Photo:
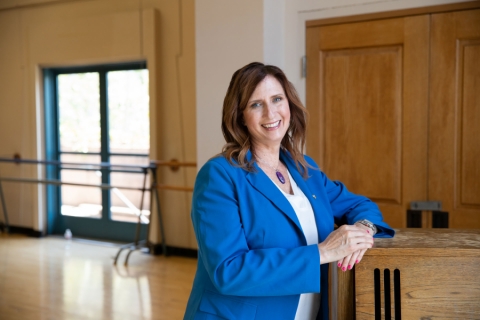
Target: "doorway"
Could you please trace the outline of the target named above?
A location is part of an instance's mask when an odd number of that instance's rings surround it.
[[[149,178],[142,167],[148,166],[149,162],[150,129],[148,83],[148,71],[144,62],[65,68],[44,69],[45,95],[46,160],[57,161],[60,165],[47,165],[46,178],[63,182],[62,186],[47,186],[47,234],[63,234],[67,229],[71,231],[74,237],[80,237],[114,241],[131,242],[134,238],[140,211],[142,219],[141,228],[143,236],[146,232],[146,225],[149,221],[150,195],[145,193],[142,201],[142,188],[149,185]],[[111,186],[111,188],[101,188],[97,186]]]
[[[480,228],[480,164],[478,160],[480,147],[479,123],[480,107],[478,89],[480,46],[480,10],[477,3],[473,9],[445,12],[444,8],[438,8],[439,13],[431,13],[406,15],[402,12],[390,18],[358,18],[352,22],[312,21],[307,24],[307,106],[311,116],[312,130],[308,133],[307,146],[309,152],[330,178],[343,181],[351,191],[365,195],[377,203],[387,223],[396,228],[407,228],[407,212],[416,201],[441,203],[440,217],[447,215],[448,228]],[[434,209],[425,209],[430,215],[430,224],[425,223],[426,227],[434,226],[431,220],[435,213]]]

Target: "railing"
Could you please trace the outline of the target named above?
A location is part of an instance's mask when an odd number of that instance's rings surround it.
[[[152,160],[151,163],[157,166],[168,166],[174,172],[178,171],[180,167],[196,167],[196,162],[180,162],[175,159],[171,159],[173,160],[167,161]],[[194,191],[192,187],[177,186],[165,185],[157,185],[156,188],[162,190],[168,190],[185,191],[189,192]]]
[[[147,221],[142,213],[144,201],[144,195],[146,191],[151,192],[151,198],[155,197],[157,208],[157,212],[162,244],[163,255],[167,255],[167,249],[163,224],[161,214],[158,190],[193,191],[193,188],[181,186],[161,185],[157,183],[157,170],[158,166],[166,166],[170,167],[172,171],[176,171],[181,167],[196,167],[196,163],[192,162],[180,162],[176,160],[164,161],[155,160],[151,161],[149,165],[122,165],[106,163],[79,163],[44,160],[21,159],[18,157],[13,159],[9,158],[0,158],[0,162],[19,164],[48,165],[53,165],[60,169],[77,170],[96,170],[107,169],[113,172],[117,172],[140,173],[144,175],[142,188],[135,187],[115,186],[107,184],[89,184],[69,182],[65,182],[60,180],[5,177],[0,177],[0,200],[4,214],[6,230],[9,231],[8,213],[1,182],[15,182],[32,183],[61,186],[64,185],[86,187],[97,187],[103,189],[110,189],[118,195],[120,189],[127,190],[133,190],[142,191],[139,211],[135,207],[123,194],[119,194],[119,199],[123,201],[127,207],[135,211],[138,218],[134,243],[125,245],[120,248],[113,263],[116,264],[121,252],[127,248],[129,251],[125,259],[125,265],[127,265],[129,257],[132,252],[146,247],[151,249],[151,244],[148,239],[151,225],[151,219],[149,219],[146,240],[139,241],[141,223]],[[148,189],[146,185],[148,172],[150,172],[152,177],[151,185]],[[153,201],[150,201],[150,211],[152,214]]]

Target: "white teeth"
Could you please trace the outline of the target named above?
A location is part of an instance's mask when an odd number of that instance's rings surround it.
[[[267,128],[271,128],[275,127],[279,125],[280,120],[276,121],[275,123],[262,125],[263,127]]]

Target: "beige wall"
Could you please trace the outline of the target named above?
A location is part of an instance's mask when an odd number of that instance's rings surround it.
[[[151,122],[151,158],[163,160],[176,159],[183,161],[196,161],[195,76],[194,0],[109,0],[83,1],[11,0],[0,3],[0,108],[0,157],[11,157],[17,152],[25,159],[44,159],[42,87],[41,67],[78,65],[146,59],[150,70]],[[32,228],[41,231],[45,230],[45,213],[43,188],[32,184],[3,183],[8,206],[10,225]],[[196,247],[189,216],[191,192],[161,191],[162,209],[168,244],[181,247]],[[196,169],[183,169],[175,173],[164,167],[160,172],[160,183],[171,185],[192,186],[196,173]],[[16,166],[0,164],[0,175],[27,178],[42,177],[43,169],[32,166]],[[153,229],[153,241],[157,238],[157,231]]]

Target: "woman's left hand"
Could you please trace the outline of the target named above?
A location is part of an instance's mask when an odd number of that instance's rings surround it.
[[[362,249],[353,253],[338,261],[337,266],[343,270],[341,271],[344,271],[351,270],[355,264],[358,264],[362,259],[367,249]],[[367,231],[367,232],[372,233],[372,230],[363,224],[357,223],[354,225],[356,226]]]

